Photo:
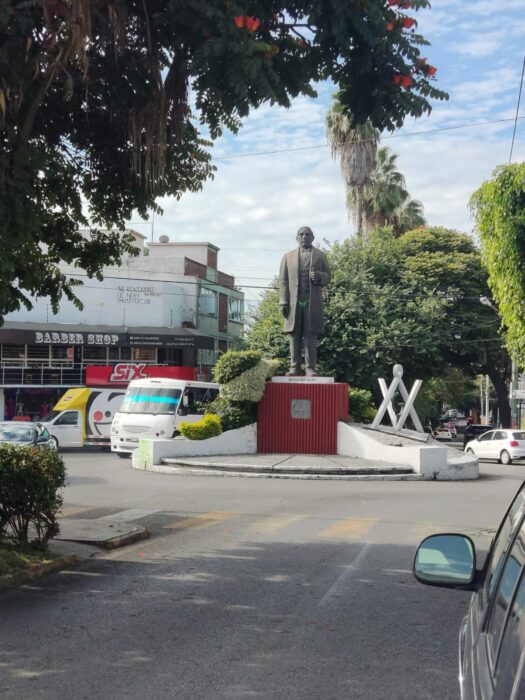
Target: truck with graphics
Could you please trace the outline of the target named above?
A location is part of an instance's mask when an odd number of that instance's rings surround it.
[[[113,417],[120,407],[124,398],[125,388],[102,388],[78,387],[68,389],[55,405],[52,411],[39,422],[46,427],[57,449],[71,447],[97,446],[110,448],[110,430]]]

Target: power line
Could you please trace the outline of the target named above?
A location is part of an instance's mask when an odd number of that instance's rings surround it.
[[[481,122],[476,122],[465,124],[420,131],[399,133],[382,136],[378,139],[363,139],[341,142],[336,145],[350,144],[360,142],[397,139],[399,138],[424,135],[478,127],[503,123],[514,121],[514,118],[504,118],[502,119],[492,120]],[[235,159],[255,156],[272,155],[283,153],[317,149],[330,147],[330,144],[317,145],[280,149],[268,151],[255,152],[215,157],[213,160],[217,161],[229,159]],[[518,120],[525,119],[525,117],[516,117],[516,121]]]
[[[514,122],[514,126],[511,145],[510,152],[509,161],[509,165],[511,164],[514,144],[515,137],[517,125],[519,111],[521,98],[523,84],[525,71],[525,55],[524,57],[521,76],[519,92],[515,118]]]

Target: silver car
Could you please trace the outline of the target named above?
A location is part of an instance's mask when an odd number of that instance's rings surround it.
[[[46,428],[38,423],[5,421],[0,423],[0,443],[7,443],[25,446],[32,446],[40,448],[55,448],[54,442]]]
[[[525,431],[506,429],[488,431],[477,438],[470,441],[465,445],[465,452],[472,454],[481,459],[494,459],[505,465],[511,464],[513,460],[525,459]]]

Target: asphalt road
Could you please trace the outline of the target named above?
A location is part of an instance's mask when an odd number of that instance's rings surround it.
[[[468,602],[469,594],[422,586],[414,581],[410,570],[415,548],[424,535],[439,531],[468,531],[483,548],[487,542],[487,531],[495,527],[525,474],[524,465],[482,464],[482,478],[475,482],[332,482],[160,475],[131,470],[131,464],[106,453],[65,453],[69,476],[64,505],[64,517],[123,518],[148,526],[153,537],[1,596],[0,601],[0,699],[5,700],[67,700],[81,698],[103,700],[205,700],[340,700],[408,700],[457,698],[457,631]]]

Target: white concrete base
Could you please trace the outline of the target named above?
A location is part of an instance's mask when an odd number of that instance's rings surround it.
[[[140,439],[138,448],[132,452],[132,467],[138,469],[147,469],[154,465],[159,465],[162,458],[169,457],[177,458],[188,457],[239,454],[255,454],[257,450],[257,423],[241,428],[227,431],[218,436],[202,440],[190,440],[183,438],[161,440],[157,439]]]
[[[411,444],[397,446],[385,444],[374,438],[373,431],[365,431],[353,425],[339,422],[337,441],[339,455],[367,459],[380,459],[384,462],[390,462],[397,465],[409,465],[426,480],[452,480],[475,479],[479,478],[479,471],[478,460],[469,455],[463,455],[453,458],[448,458],[448,447]]]

